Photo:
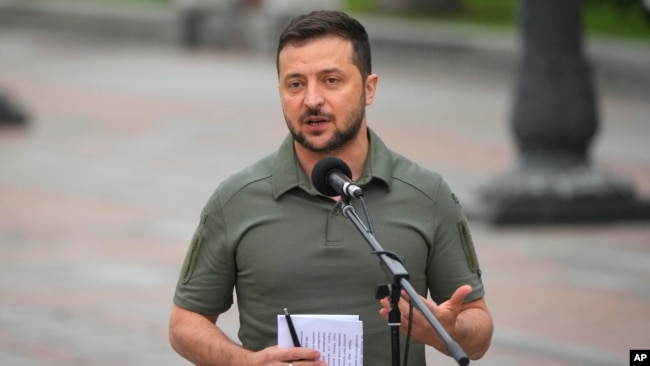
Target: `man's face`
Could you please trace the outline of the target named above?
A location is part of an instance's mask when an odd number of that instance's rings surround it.
[[[360,129],[365,123],[365,106],[372,104],[377,78],[373,74],[364,82],[358,69],[352,62],[352,46],[350,41],[334,36],[312,40],[300,45],[287,45],[279,54],[279,89],[283,111],[287,125],[296,142],[308,150],[320,153],[332,153],[346,146],[356,138]]]

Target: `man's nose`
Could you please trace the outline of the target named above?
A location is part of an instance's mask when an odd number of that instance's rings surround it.
[[[324,98],[320,90],[315,86],[308,87],[304,98],[304,105],[311,109],[315,109],[322,106],[324,102]]]

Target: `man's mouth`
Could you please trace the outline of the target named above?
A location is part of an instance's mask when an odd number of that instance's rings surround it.
[[[329,120],[324,117],[316,116],[312,116],[305,119],[304,122],[305,123],[312,126],[320,125],[325,123]]]

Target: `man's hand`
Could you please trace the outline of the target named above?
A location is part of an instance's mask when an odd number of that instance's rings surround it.
[[[251,353],[249,356],[249,365],[271,366],[326,366],[326,362],[320,361],[319,362],[320,354],[317,350],[296,347],[280,349],[276,346],[272,346],[257,352]]]
[[[430,299],[420,297],[445,330],[463,349],[473,359],[478,359],[483,355],[489,346],[492,333],[492,322],[483,298],[465,303],[463,302],[466,296],[472,292],[472,287],[468,285],[463,285],[456,290],[448,300],[438,305]],[[448,354],[445,344],[420,311],[413,311],[411,334],[412,338],[420,342],[434,347],[441,352]],[[408,327],[409,310],[408,295],[404,291],[398,305],[401,314],[400,327],[401,331],[406,334]],[[382,307],[378,312],[384,319],[388,320],[390,302],[387,297],[379,301]],[[468,334],[473,335],[468,338]]]

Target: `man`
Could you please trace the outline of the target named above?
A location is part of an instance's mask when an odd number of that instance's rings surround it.
[[[290,134],[276,152],[223,182],[211,197],[204,209],[185,261],[177,287],[170,322],[170,342],[177,352],[196,364],[237,366],[268,365],[313,366],[322,365],[318,351],[304,348],[278,349],[276,318],[285,306],[298,314],[358,314],[364,324],[364,364],[373,366],[390,364],[390,334],[385,320],[387,303],[374,300],[375,286],[387,280],[368,245],[354,227],[341,213],[341,202],[319,194],[309,180],[314,165],[325,156],[337,156],[350,166],[353,178],[363,188],[379,241],[384,248],[398,253],[405,258],[411,284],[423,297],[429,292],[433,300],[426,303],[449,333],[472,359],[480,358],[488,348],[492,332],[492,322],[483,298],[483,290],[478,263],[464,217],[454,196],[439,175],[425,170],[389,150],[366,123],[365,107],[372,104],[379,76],[371,73],[370,47],[365,29],[355,20],[341,12],[319,11],[294,18],[281,34],[276,59],[282,108]],[[227,310],[233,302],[233,289],[237,294],[242,346],[230,340],[215,324],[219,315]],[[412,338],[446,352],[444,345],[419,312],[414,310]],[[423,344],[413,341],[409,354],[409,365],[425,365]],[[403,319],[408,316],[408,305],[403,299],[400,303]]]

